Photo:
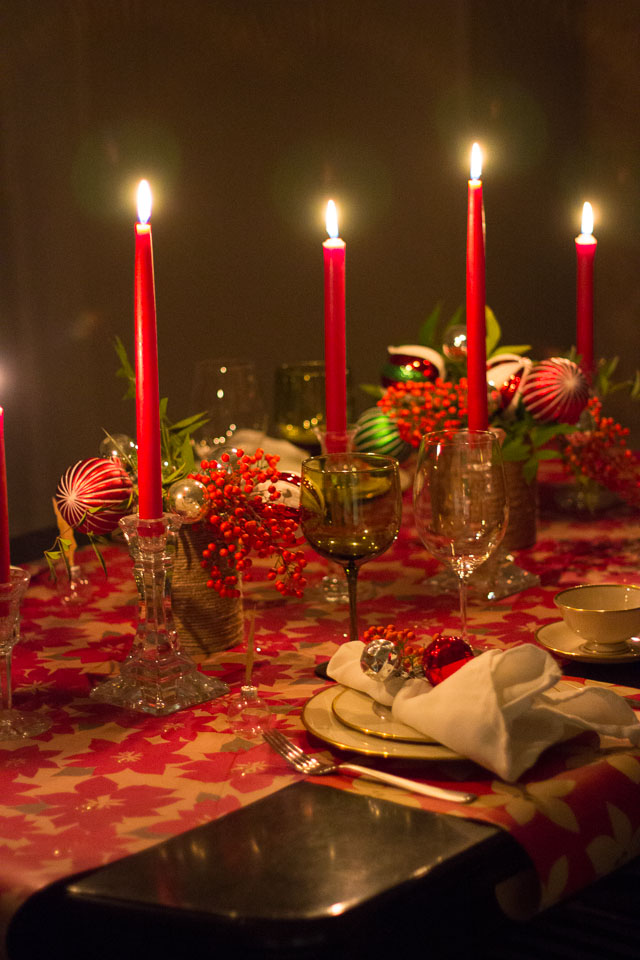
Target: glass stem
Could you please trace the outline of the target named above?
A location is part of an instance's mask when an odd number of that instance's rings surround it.
[[[464,577],[459,577],[459,599],[460,613],[462,628],[462,638],[466,640],[467,638],[467,578],[463,576]]]
[[[1,693],[1,707],[3,711],[12,709],[12,684],[11,669],[12,665],[11,661],[12,655],[12,651],[10,650],[0,657],[0,675]]]
[[[349,599],[350,621],[350,640],[359,640],[357,610],[357,587],[358,569],[355,564],[347,564],[345,571],[347,580]]]

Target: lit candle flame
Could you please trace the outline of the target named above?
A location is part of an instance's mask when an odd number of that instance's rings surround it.
[[[139,183],[137,195],[138,218],[140,223],[145,224],[149,221],[151,213],[152,199],[150,186],[147,180],[143,179]]]
[[[592,206],[589,202],[585,202],[583,206],[581,233],[584,235],[593,235],[594,219],[593,210]]]
[[[470,175],[472,180],[478,180],[481,178],[482,168],[482,154],[481,149],[478,143],[474,142],[472,146],[471,154]]]
[[[337,211],[335,203],[333,200],[329,200],[327,205],[326,216],[326,229],[330,238],[335,239],[339,238]]]

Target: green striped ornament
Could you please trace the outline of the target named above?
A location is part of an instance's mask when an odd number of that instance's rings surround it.
[[[410,453],[412,448],[401,439],[397,426],[378,406],[367,409],[361,414],[356,423],[356,431],[354,439],[354,448],[362,452],[370,452],[393,457],[401,461],[405,459]]]

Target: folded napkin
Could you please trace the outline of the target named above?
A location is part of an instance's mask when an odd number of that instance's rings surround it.
[[[595,686],[554,688],[561,677],[561,670],[549,653],[531,644],[524,644],[505,650],[490,650],[471,660],[435,688],[424,680],[396,681],[397,686],[392,694],[388,683],[381,683],[365,675],[358,664],[365,644],[354,642],[343,646],[329,663],[328,675],[346,685],[370,694],[373,698],[388,705],[391,697],[392,714],[398,720],[432,737],[449,748],[491,770],[504,780],[513,781],[532,765],[547,747],[588,730],[640,744],[640,724],[630,704],[611,689]]]

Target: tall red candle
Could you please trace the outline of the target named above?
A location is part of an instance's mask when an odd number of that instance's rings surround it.
[[[591,375],[594,369],[593,270],[597,242],[593,234],[593,211],[590,203],[585,202],[583,208],[581,232],[575,239],[577,261],[576,316],[577,323],[576,342],[577,353],[581,356],[581,366],[586,375]]]
[[[471,175],[468,186],[466,276],[467,369],[468,387],[468,424],[470,429],[488,429],[488,413],[486,367],[485,277],[485,232],[481,167],[482,159],[479,145],[474,142],[471,154]]]
[[[4,410],[0,406],[0,584],[10,583],[10,553],[8,507],[8,501],[4,436]]]
[[[151,228],[149,221],[151,210],[151,195],[148,181],[142,180],[138,190],[138,217],[140,222],[136,224],[135,257],[135,351],[137,440],[138,448],[138,515],[144,520],[159,519],[163,513],[158,373],[156,311]]]
[[[345,432],[347,419],[346,412],[346,328],[345,275],[346,245],[338,234],[337,214],[334,202],[330,200],[327,206],[326,225],[329,238],[323,244],[324,270],[325,361],[325,425],[327,431]]]

